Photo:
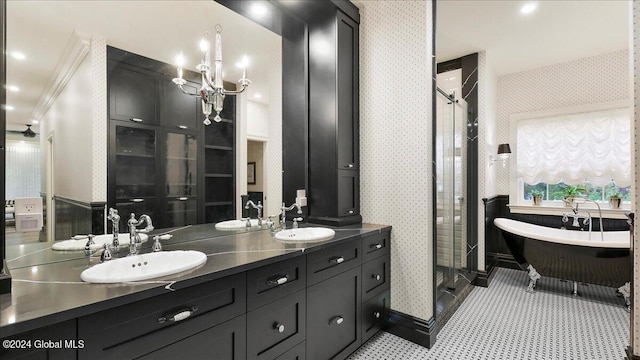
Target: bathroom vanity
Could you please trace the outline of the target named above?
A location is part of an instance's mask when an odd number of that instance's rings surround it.
[[[205,265],[188,272],[137,283],[95,284],[82,283],[79,275],[94,259],[79,259],[13,269],[13,293],[0,296],[2,308],[0,333],[9,346],[0,349],[1,359],[27,358],[32,359],[122,359],[127,358],[166,359],[344,359],[383,327],[388,316],[390,300],[390,226],[361,224],[338,228],[334,239],[313,243],[286,243],[278,241],[267,231],[241,231],[209,239],[178,242],[179,234],[163,245],[165,250],[198,250],[208,255]],[[198,231],[199,224],[184,232]]]

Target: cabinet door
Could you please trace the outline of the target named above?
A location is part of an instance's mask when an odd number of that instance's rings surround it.
[[[388,289],[384,292],[363,304],[362,311],[362,343],[366,342],[386,324],[389,315],[390,303],[390,292]]]
[[[338,10],[337,15],[337,94],[336,98],[338,115],[337,134],[338,169],[359,169],[359,142],[358,77],[358,24]]]
[[[238,360],[242,360],[246,359],[246,340],[245,331],[246,327],[244,314],[230,321],[198,333],[142,356],[136,359],[154,360],[197,359]]]
[[[111,151],[109,169],[109,195],[110,201],[119,211],[124,220],[120,222],[121,227],[120,231],[126,231],[126,220],[131,212],[138,216],[144,213],[156,220],[158,200],[158,164],[157,153],[158,135],[156,130],[149,126],[139,125],[130,125],[116,121],[111,121]]]
[[[185,94],[169,79],[162,79],[159,83],[159,97],[161,101],[159,103],[159,114],[161,126],[172,128],[189,129],[193,130],[197,127],[199,98]],[[197,84],[188,83],[182,86],[184,90],[190,93],[198,93]]]
[[[337,170],[338,191],[337,193],[338,217],[359,215],[359,172],[356,170]]]
[[[0,359],[7,360],[68,360],[77,358],[77,348],[90,345],[77,340],[76,324],[75,320],[70,320],[65,322],[4,338],[3,337],[3,345],[0,349]],[[5,346],[4,341],[10,341]]]
[[[308,359],[326,360],[331,359],[344,359],[361,345],[361,331],[360,314],[361,304],[360,281],[360,267],[356,267],[341,274],[312,286],[307,289],[307,350],[306,355]]]
[[[165,139],[165,150],[166,152],[164,168],[165,175],[164,192],[166,199],[166,210],[163,216],[163,226],[167,227],[182,226],[197,223],[197,219],[198,145],[197,136],[194,134],[167,132]]]
[[[156,111],[157,87],[157,82],[155,77],[141,69],[131,66],[110,62],[109,81],[110,110],[109,117],[116,120],[132,121],[147,124],[157,124]]]

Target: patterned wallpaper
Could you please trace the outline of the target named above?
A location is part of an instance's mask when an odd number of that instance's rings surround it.
[[[92,183],[93,185],[92,196],[92,202],[107,202],[107,130],[108,126],[107,115],[107,62],[106,39],[94,35],[91,39],[90,53],[91,65],[91,89],[92,112],[91,116],[92,148]]]
[[[360,113],[361,209],[364,222],[392,225],[391,275],[391,307],[395,310],[423,319],[433,317],[432,224],[432,195],[431,164],[432,155],[431,80],[431,40],[432,32],[431,17],[432,1],[358,1],[361,16],[360,37]],[[415,83],[428,84],[424,86],[408,86]]]
[[[640,140],[637,135],[640,134],[640,126],[638,126],[640,103],[640,73],[639,69],[640,65],[640,2],[633,0],[632,11],[633,34],[631,47],[632,51],[633,86],[634,122],[633,134],[635,182],[634,183],[634,199],[633,210],[636,216],[634,231],[634,242],[633,246],[634,262],[634,277],[633,282],[632,309],[631,330],[630,332],[633,355],[640,355],[640,301],[640,258],[640,228],[638,218],[638,210],[640,207],[640,184],[638,183],[639,175],[637,171],[640,169]]]
[[[629,84],[629,57],[627,50],[590,57],[498,77],[497,100],[497,144],[510,142],[510,115],[513,114],[563,108],[587,104],[610,102],[618,100],[630,99],[629,87],[624,85]],[[504,169],[499,169],[496,177],[498,194],[509,194],[509,165]]]

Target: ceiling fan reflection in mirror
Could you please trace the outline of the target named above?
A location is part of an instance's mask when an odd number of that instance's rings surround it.
[[[20,134],[21,134],[25,137],[29,138],[33,138],[36,137],[37,134],[31,128],[32,125],[28,124],[24,124],[27,126],[27,129],[22,131],[16,130],[6,130],[7,133]]]

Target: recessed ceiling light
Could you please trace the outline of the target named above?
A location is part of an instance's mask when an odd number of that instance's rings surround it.
[[[257,17],[261,17],[265,15],[267,13],[267,9],[263,4],[259,3],[254,3],[251,7],[251,11],[253,15]]]
[[[5,110],[10,111],[14,110],[15,109],[14,107],[9,105],[5,105]]]
[[[39,121],[37,120],[32,120],[32,123],[35,124],[39,124]]]
[[[15,59],[22,60],[26,59],[26,57],[23,53],[15,51],[13,52],[11,52],[11,54]]]
[[[8,85],[6,88],[10,91],[14,92],[18,92],[19,90],[20,89],[16,86],[12,85]]]
[[[536,2],[531,2],[524,4],[520,9],[521,14],[526,15],[528,15],[532,13],[537,9],[538,3]]]

